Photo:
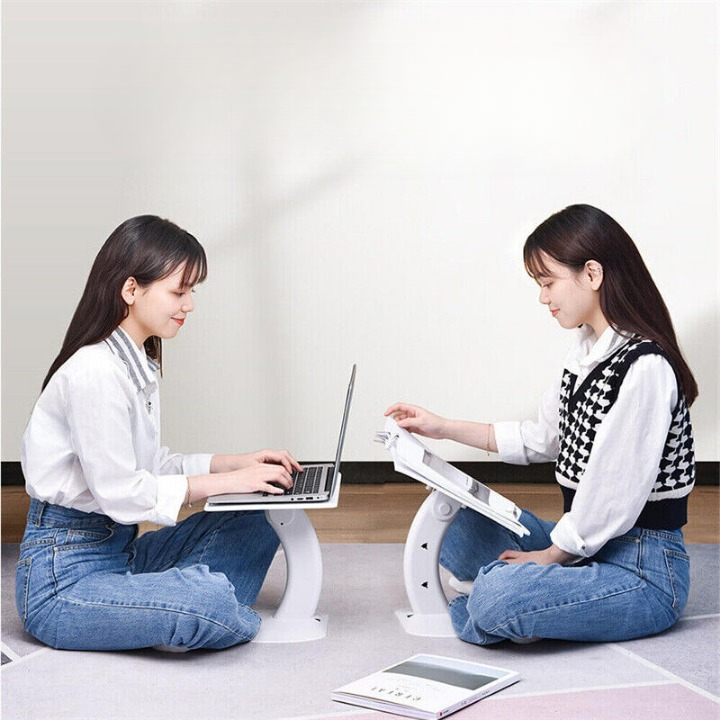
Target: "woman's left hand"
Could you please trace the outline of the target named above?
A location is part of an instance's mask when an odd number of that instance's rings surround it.
[[[303,469],[296,459],[286,450],[268,450],[261,450],[245,455],[250,457],[253,463],[263,463],[280,464],[284,466],[291,475],[294,469],[301,473]]]
[[[286,450],[277,450],[265,449],[249,453],[232,455],[214,455],[211,462],[211,472],[226,472],[243,469],[254,464],[276,464],[283,465],[290,474],[295,470],[302,472],[303,468],[293,456]]]
[[[533,563],[539,565],[565,564],[576,557],[562,550],[554,545],[551,546],[541,551],[531,551],[525,552],[513,550],[506,550],[499,556],[498,560],[507,562],[509,564]]]

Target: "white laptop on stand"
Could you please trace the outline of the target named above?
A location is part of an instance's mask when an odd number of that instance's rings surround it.
[[[356,365],[353,366],[346,397],[335,462],[304,466],[304,471],[295,479],[293,488],[282,495],[259,493],[244,493],[219,495],[208,498],[205,507],[206,511],[264,510],[266,517],[278,535],[284,551],[287,568],[285,591],[278,607],[272,617],[263,617],[262,627],[254,643],[298,642],[316,640],[326,636],[328,616],[316,614],[322,588],[323,569],[321,549],[316,534],[304,508],[325,509],[337,507],[341,482],[340,463],[356,375]]]
[[[208,498],[205,507],[205,511],[219,511],[272,509],[278,507],[317,507],[330,508],[337,507],[341,481],[340,464],[353,392],[357,366],[353,364],[349,385],[347,390],[337,449],[334,463],[327,463],[304,465],[303,473],[293,472],[293,486],[283,494],[258,493],[236,493],[217,495]]]

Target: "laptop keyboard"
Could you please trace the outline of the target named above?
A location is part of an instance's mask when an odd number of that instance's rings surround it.
[[[278,483],[270,483],[284,490],[284,495],[295,495],[316,494],[321,491],[321,483],[323,467],[312,466],[305,469],[302,473],[295,471],[292,474],[293,486],[289,489],[285,489]],[[334,466],[330,465],[328,468],[328,473],[332,474],[334,470]],[[271,494],[263,491],[262,495],[266,497]]]
[[[319,492],[323,468],[316,466],[308,468],[302,472],[294,471],[292,475],[293,487],[285,491],[285,494],[291,495],[312,494]]]

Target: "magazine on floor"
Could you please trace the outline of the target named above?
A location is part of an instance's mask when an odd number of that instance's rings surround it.
[[[420,719],[435,720],[446,716],[518,681],[521,677],[517,672],[476,662],[434,655],[420,654],[336,689],[331,694],[331,698],[336,701]]]
[[[383,444],[392,456],[395,470],[404,474],[460,502],[463,506],[471,508],[521,536],[530,535],[529,531],[520,521],[521,509],[505,497],[458,469],[425,446],[416,436],[399,426],[392,417],[387,417],[385,424],[385,430],[375,433],[375,440]]]

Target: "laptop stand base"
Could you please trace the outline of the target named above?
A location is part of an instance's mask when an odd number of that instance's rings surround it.
[[[323,568],[320,547],[316,533],[304,509],[275,508],[265,510],[265,515],[277,534],[283,547],[287,568],[285,589],[281,602],[272,617],[264,618],[259,632],[254,641],[261,643],[289,643],[316,640],[325,637],[327,630],[327,616],[316,614],[322,586]]]
[[[434,489],[418,511],[411,525],[405,545],[403,564],[404,583],[411,609],[396,611],[396,616],[407,634],[432,637],[455,637],[448,612],[448,602],[441,584],[439,568],[440,549],[445,534],[455,516],[462,506],[459,502]]]
[[[286,643],[305,642],[325,638],[327,631],[328,615],[317,615],[309,618],[298,618],[284,619],[275,617],[263,618],[261,628],[253,643]]]
[[[456,637],[448,612],[446,611],[440,614],[415,614],[409,609],[405,610],[396,610],[395,614],[403,629],[406,633],[414,636],[435,637]]]

